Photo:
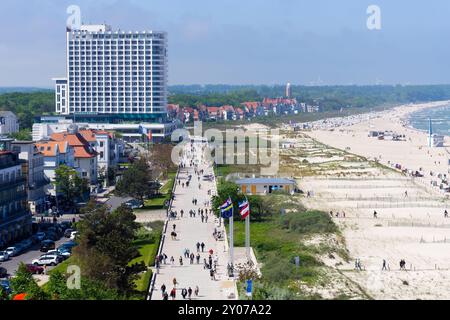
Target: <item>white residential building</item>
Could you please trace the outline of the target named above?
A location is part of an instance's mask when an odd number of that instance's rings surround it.
[[[19,124],[17,116],[12,112],[10,111],[0,111],[0,135],[8,135],[19,131]]]
[[[36,147],[39,152],[43,154],[44,160],[44,172],[45,176],[49,179],[51,183],[46,186],[46,191],[55,196],[55,192],[54,185],[52,184],[55,180],[55,170],[61,165],[66,165],[70,167],[74,167],[74,150],[67,141],[58,142],[56,141],[44,141],[36,143]]]
[[[79,30],[67,30],[67,73],[65,78],[55,78],[56,102],[56,112],[62,115],[96,115],[101,114],[114,116],[123,115],[147,115],[146,119],[165,119],[167,112],[167,74],[168,70],[167,45],[167,34],[163,32],[144,31],[138,32],[113,31],[109,25],[82,25]]]
[[[30,141],[15,141],[11,143],[13,151],[19,153],[19,159],[24,160],[22,167],[24,173],[27,179],[27,187],[28,203],[30,211],[34,214],[43,212],[44,208],[45,194],[45,190],[50,180],[45,176],[44,169],[44,155],[39,151],[34,142]]]

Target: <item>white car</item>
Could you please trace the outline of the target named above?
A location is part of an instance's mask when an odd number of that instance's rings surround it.
[[[9,260],[9,254],[5,251],[0,251],[0,261],[3,262]]]
[[[56,266],[60,261],[57,255],[44,255],[39,258],[32,261],[33,266],[34,265],[38,265],[42,266],[45,265]]]
[[[19,248],[15,247],[9,247],[4,251],[6,251],[9,256],[9,257],[13,257],[19,254],[20,252]]]
[[[56,255],[62,257],[64,259],[66,259],[70,257],[71,253],[67,251],[62,251],[62,252],[58,250],[50,250],[52,251],[48,251],[45,255]]]

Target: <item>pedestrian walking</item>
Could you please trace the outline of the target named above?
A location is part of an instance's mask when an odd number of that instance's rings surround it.
[[[179,263],[181,267],[183,264],[183,259],[180,255],[179,259]]]
[[[203,241],[201,244],[201,251],[204,252],[205,245]]]
[[[175,263],[175,260],[173,256],[172,255],[170,260],[172,265]]]
[[[197,249],[197,253],[198,252],[200,251],[200,247],[201,245],[198,241],[196,245]]]
[[[199,288],[197,285],[194,292],[195,296],[198,296],[199,294]]]
[[[190,286],[188,289],[188,297],[190,301],[191,299],[192,293],[192,289]]]
[[[198,253],[196,257],[197,263],[198,265],[200,261],[200,254]]]
[[[383,259],[383,263],[382,270],[387,270],[387,263],[385,259]]]
[[[174,287],[171,291],[170,296],[172,299],[173,300],[175,300],[176,296],[176,290]]]
[[[184,300],[185,298],[186,300],[186,297],[188,293],[186,289],[184,287],[181,292],[181,294]]]
[[[161,287],[162,296],[163,294],[164,296],[165,291],[166,293],[166,287],[164,283]]]

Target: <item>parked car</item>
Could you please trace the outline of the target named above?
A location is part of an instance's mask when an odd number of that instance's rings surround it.
[[[126,202],[125,201],[125,205],[134,210],[135,209],[139,209],[143,207],[143,203],[139,200],[131,199],[133,200],[130,200]]]
[[[0,280],[0,286],[5,290],[8,295],[12,293],[12,291],[10,287],[10,283],[9,280],[5,279],[1,279],[3,280]]]
[[[38,232],[35,234],[36,238],[40,241],[43,241],[46,235],[45,232]]]
[[[44,272],[44,268],[40,266],[32,264],[26,264],[26,266],[27,270],[33,274],[43,274]]]
[[[70,257],[70,256],[72,253],[72,248],[66,247],[61,247],[61,246],[57,248],[57,251],[61,253],[64,256]]]
[[[47,252],[46,255],[55,255],[60,256],[62,260],[65,260],[70,257],[71,253],[66,250],[67,251],[59,250],[51,250]]]
[[[75,230],[71,228],[67,228],[69,229],[66,229],[64,233],[64,237],[69,238],[70,238],[71,235],[74,230],[75,232]]]
[[[7,269],[6,269],[2,267],[0,267],[0,278],[6,278],[8,276],[8,272]]]
[[[18,244],[21,246],[22,250],[20,251],[22,252],[28,249],[33,246],[33,243],[31,239],[26,239],[22,241]]]
[[[61,237],[63,233],[62,229],[58,226],[51,226],[53,227],[49,227],[47,230],[48,233],[54,233],[56,236]]]
[[[0,251],[0,261],[3,262],[9,260],[9,254],[5,251]]]
[[[60,259],[55,255],[44,255],[37,259],[34,259],[32,262],[33,265],[42,266],[46,265],[55,266],[60,262]]]
[[[71,249],[79,244],[77,244],[77,243],[72,240],[70,240],[66,242],[59,246],[61,247],[65,247]]]
[[[59,238],[56,233],[52,232],[47,232],[45,238],[45,240],[50,240],[55,241],[59,240]]]
[[[41,252],[46,252],[50,250],[54,250],[55,248],[55,242],[51,240],[45,240],[41,242],[40,249]]]
[[[20,255],[20,249],[16,247],[8,247],[5,251],[8,253],[9,257],[13,257],[18,255],[19,253]]]

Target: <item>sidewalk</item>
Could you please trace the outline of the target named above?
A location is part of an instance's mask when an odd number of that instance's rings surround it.
[[[231,292],[237,297],[237,289],[234,280],[228,278],[227,274],[228,252],[228,241],[216,241],[213,236],[214,228],[223,232],[224,226],[219,227],[219,220],[212,214],[208,214],[208,223],[202,223],[199,213],[195,218],[189,216],[189,210],[193,209],[197,212],[201,209],[205,209],[204,202],[211,199],[207,193],[210,188],[213,195],[216,191],[215,179],[211,181],[203,181],[202,176],[199,183],[193,167],[188,167],[190,161],[186,160],[186,168],[180,169],[179,178],[182,182],[186,182],[189,175],[193,175],[189,187],[182,188],[176,180],[175,198],[173,202],[172,210],[178,212],[177,220],[169,220],[165,236],[165,241],[161,251],[168,256],[167,265],[162,264],[159,272],[156,276],[154,291],[152,295],[152,300],[162,300],[160,288],[164,283],[169,294],[173,287],[173,279],[176,278],[178,283],[176,300],[183,299],[181,295],[181,289],[191,287],[194,292],[196,286],[199,286],[199,297],[192,296],[192,300],[226,300]],[[201,143],[194,144],[196,151],[190,155],[190,144],[186,147],[188,158],[194,157],[199,164],[198,170],[203,169],[205,175],[214,173],[212,167],[202,162]],[[203,268],[203,258],[208,260],[210,248],[218,255],[218,263],[216,280],[211,280],[208,269]],[[194,264],[190,264],[189,259],[184,258],[184,249],[186,248],[197,255],[196,242],[205,243],[205,252],[200,252],[200,265],[194,259]],[[175,223],[178,240],[172,240],[171,235]],[[197,206],[193,205],[191,200],[195,197],[198,201]],[[171,266],[170,261],[172,255],[176,262]],[[183,256],[183,264],[181,267],[178,259]],[[184,216],[180,218],[180,212],[183,208]],[[201,189],[197,186],[201,183]]]

